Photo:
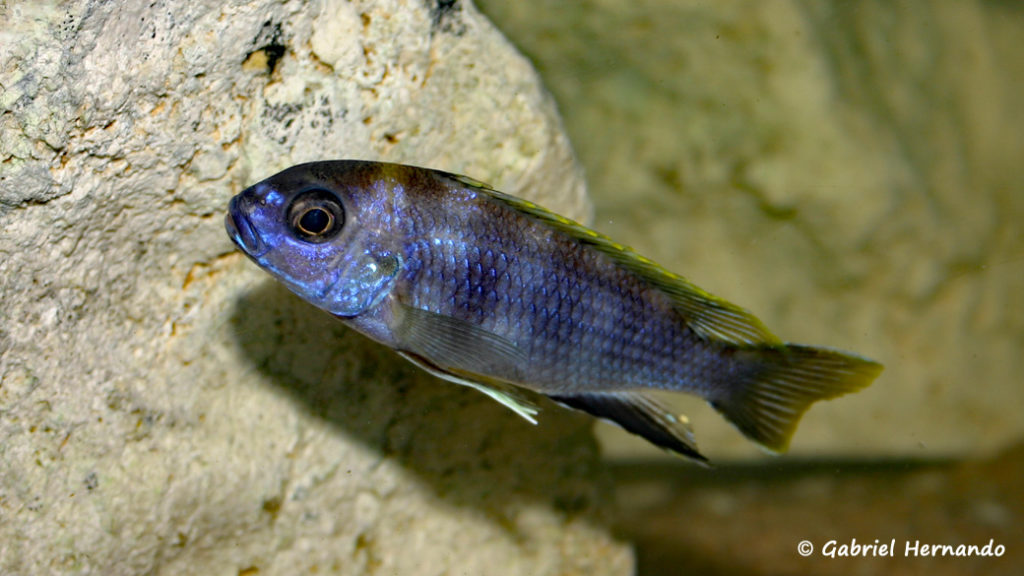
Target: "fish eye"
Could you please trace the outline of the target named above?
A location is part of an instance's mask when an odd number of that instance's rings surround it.
[[[326,241],[337,235],[342,229],[344,222],[344,209],[334,194],[324,189],[314,189],[299,194],[292,202],[288,209],[288,222],[294,233],[302,240],[313,243],[318,243]]]

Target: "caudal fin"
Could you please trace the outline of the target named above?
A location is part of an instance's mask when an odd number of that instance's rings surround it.
[[[746,365],[739,370],[740,376],[722,385],[716,397],[711,399],[711,405],[739,429],[746,437],[777,453],[785,451],[803,413],[816,401],[835,397],[859,390],[869,385],[882,372],[882,365],[862,357],[829,349],[789,344],[752,348],[738,352],[736,357]]]

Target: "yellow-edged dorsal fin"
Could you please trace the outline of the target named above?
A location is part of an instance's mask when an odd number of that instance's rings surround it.
[[[450,176],[459,183],[474,189],[521,213],[534,218],[611,258],[618,266],[637,275],[670,297],[675,307],[686,319],[690,328],[703,337],[745,346],[760,345],[782,345],[781,341],[764,326],[762,322],[747,310],[715,296],[701,289],[680,276],[670,272],[626,246],[620,244],[593,230],[531,202],[501,192],[473,179],[457,175]]]

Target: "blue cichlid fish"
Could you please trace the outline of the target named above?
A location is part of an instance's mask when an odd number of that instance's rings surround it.
[[[330,161],[296,165],[243,191],[231,200],[225,226],[232,240],[246,255],[300,296],[440,378],[476,388],[533,422],[538,410],[521,388],[542,394],[559,403],[611,421],[661,447],[703,462],[686,420],[643,393],[651,389],[685,392],[704,398],[747,437],[772,451],[785,451],[799,419],[812,403],[862,389],[881,373],[882,365],[852,354],[782,342],[748,311],[715,297],[608,238],[525,200],[506,195],[470,178],[424,168],[366,161]]]

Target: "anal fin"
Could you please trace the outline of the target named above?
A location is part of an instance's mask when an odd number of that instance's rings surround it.
[[[575,395],[548,395],[551,399],[570,408],[586,412],[594,416],[611,422],[634,434],[639,435],[655,445],[705,464],[708,460],[698,450],[690,427],[684,416],[676,414],[651,398],[637,392],[592,392]]]

